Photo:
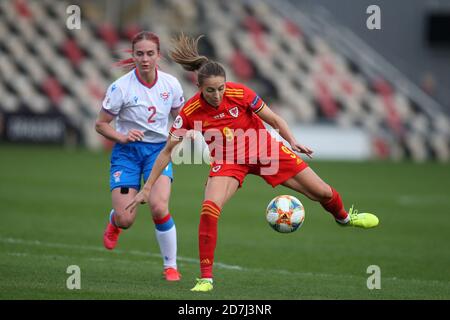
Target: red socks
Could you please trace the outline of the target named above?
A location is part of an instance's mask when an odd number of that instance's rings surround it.
[[[217,224],[221,209],[213,202],[208,200],[203,202],[203,204],[200,218],[199,231],[199,253],[201,274],[201,278],[213,278],[212,267],[213,269],[214,253],[215,249],[217,240]]]
[[[332,193],[332,198],[326,202],[322,203],[321,204],[325,210],[326,210],[332,214],[336,220],[343,220],[347,218],[348,214],[344,208],[342,200],[339,194],[335,189],[331,187]]]

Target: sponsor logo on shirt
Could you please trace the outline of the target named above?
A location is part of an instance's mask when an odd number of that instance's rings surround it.
[[[216,119],[220,119],[226,116],[225,115],[224,113],[220,113],[220,114],[214,116],[213,118]]]

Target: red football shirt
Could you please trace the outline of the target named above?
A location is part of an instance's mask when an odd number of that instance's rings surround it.
[[[173,123],[170,134],[173,138],[180,139],[191,129],[201,131],[210,150],[211,155],[215,162],[222,160],[237,163],[255,163],[262,156],[270,156],[270,144],[276,140],[267,131],[262,121],[256,114],[266,106],[260,97],[252,90],[241,84],[227,82],[222,102],[218,107],[214,107],[204,100],[200,92],[188,100]]]

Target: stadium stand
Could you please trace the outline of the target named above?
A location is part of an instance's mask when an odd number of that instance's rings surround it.
[[[175,0],[158,2],[158,10],[144,9],[149,23],[126,22],[119,26],[111,23],[99,23],[93,17],[102,15],[101,9],[89,4],[80,30],[68,30],[65,26],[67,1],[0,1],[0,96],[0,113],[26,112],[39,114],[56,113],[63,115],[68,122],[80,131],[82,143],[91,148],[101,148],[102,142],[92,129],[101,101],[108,84],[121,74],[121,69],[113,67],[114,63],[128,55],[129,40],[138,30],[149,29],[159,34],[164,44],[168,44],[171,36],[182,30],[195,35],[202,33],[207,36],[201,41],[201,51],[224,64],[229,74],[229,80],[245,82],[259,92],[261,96],[291,123],[306,124],[325,122],[344,127],[355,126],[362,128],[372,137],[375,158],[410,158],[417,161],[432,159],[450,161],[450,126],[448,117],[443,113],[426,113],[427,107],[400,91],[396,85],[383,77],[370,78],[362,72],[357,63],[333,48],[332,44],[319,35],[310,33],[302,27],[302,22],[284,16],[265,1],[202,1],[198,0],[180,1]],[[164,54],[160,67],[180,78],[187,96],[195,91],[195,79],[171,62]],[[170,17],[166,24],[154,23]]]

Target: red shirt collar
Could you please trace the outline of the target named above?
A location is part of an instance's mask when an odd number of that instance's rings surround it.
[[[140,83],[148,88],[152,88],[156,83],[158,79],[158,71],[156,67],[155,69],[155,78],[153,82],[151,83],[146,82],[140,75],[138,69],[139,68],[135,68],[135,74],[137,78]]]

